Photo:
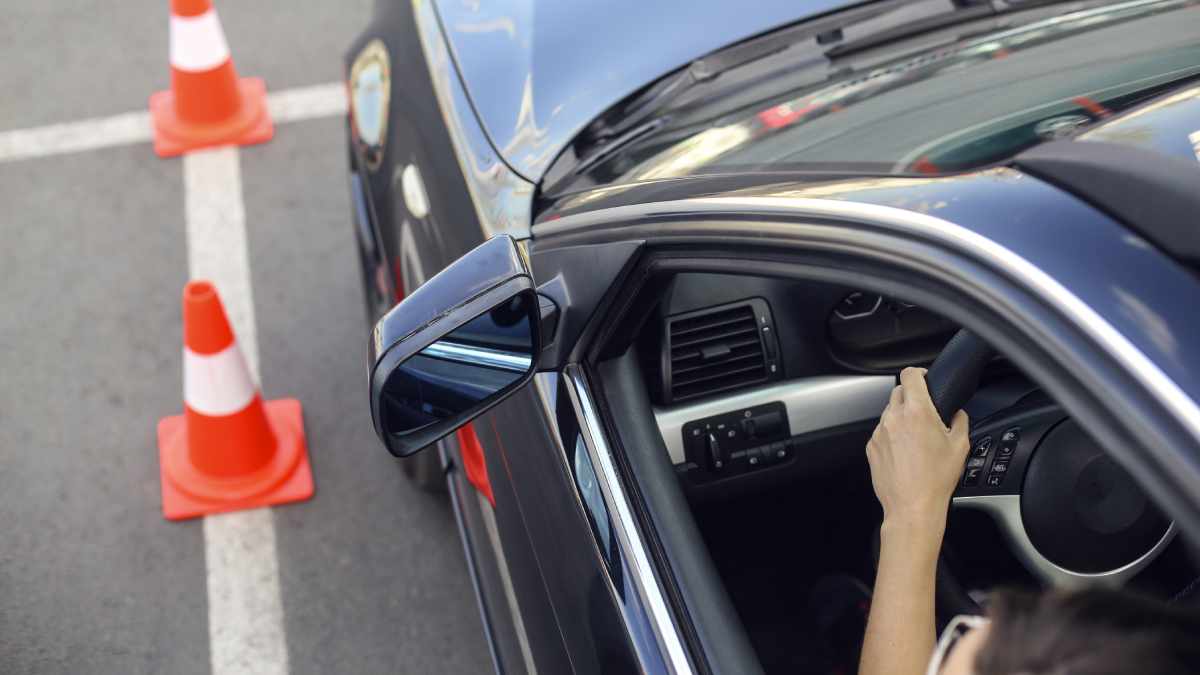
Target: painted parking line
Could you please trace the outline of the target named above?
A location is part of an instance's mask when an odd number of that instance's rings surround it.
[[[211,672],[215,675],[242,673],[269,675],[288,673],[288,667],[273,514],[269,508],[205,517],[204,528]],[[189,277],[210,279],[216,284],[255,381],[261,381],[247,246],[238,148],[224,147],[184,155],[183,161]],[[0,163],[148,142],[152,141],[152,129],[148,112],[142,111],[0,133]],[[269,112],[276,124],[340,115],[346,111],[344,87],[340,82],[273,92],[268,99]],[[147,161],[162,161],[148,156]]]
[[[211,672],[215,675],[239,673],[272,675],[288,673],[287,658],[273,513],[267,508],[204,517],[204,529]],[[259,357],[245,226],[245,217],[238,147],[229,146],[186,154],[183,158],[188,259],[190,278],[211,280],[217,287],[236,336],[255,381],[260,382]]]
[[[140,143],[149,143],[153,136],[149,111],[137,111],[106,117],[0,132],[0,163]],[[341,83],[329,83],[268,93],[268,107],[273,120],[278,124],[343,114],[346,109],[345,86]]]
[[[267,507],[247,511],[204,517],[204,531],[211,673],[216,674],[284,675],[289,671],[273,511]],[[214,281],[255,381],[261,382],[238,147],[227,146],[184,155],[185,213],[189,277]],[[153,140],[149,112],[141,111],[73,122],[0,132],[0,163],[148,142]],[[273,92],[268,97],[269,111],[276,125],[344,114],[346,110],[345,89],[340,82]],[[147,161],[163,161],[148,155]]]

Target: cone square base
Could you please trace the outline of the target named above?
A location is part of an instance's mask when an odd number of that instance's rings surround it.
[[[181,445],[186,445],[186,423],[183,415],[165,417],[159,421],[157,433],[159,451],[163,514],[167,520],[182,520],[212,514],[244,510],[305,500],[314,495],[314,485],[304,432],[302,407],[297,399],[277,399],[264,402],[265,412],[273,428],[288,428],[298,430],[292,437],[299,445],[300,457],[293,471],[281,482],[255,495],[243,498],[225,500],[200,498],[177,486],[167,472],[165,454],[170,453],[187,452]]]
[[[251,145],[268,141],[273,137],[274,126],[267,107],[267,96],[265,82],[260,78],[239,78],[238,85],[242,99],[242,108],[233,119],[223,123],[201,125],[188,123],[180,119],[176,113],[174,93],[169,90],[155,92],[149,99],[149,108],[153,126],[154,150],[159,157],[173,157],[198,149],[227,145]]]

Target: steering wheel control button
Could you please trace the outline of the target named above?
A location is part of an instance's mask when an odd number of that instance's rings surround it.
[[[998,459],[994,461],[991,467],[991,473],[1007,473],[1009,467],[1009,463],[1005,460]]]
[[[975,468],[968,468],[964,474],[963,485],[966,486],[974,486],[978,484],[983,469]]]
[[[967,464],[967,469],[977,469],[982,470],[982,469],[986,463],[986,458],[982,457],[973,456],[968,459]]]
[[[1003,432],[1000,438],[998,455],[1001,457],[1009,457],[1014,453],[1020,438],[1020,429],[1016,426]]]
[[[1003,473],[991,473],[987,478],[986,482],[987,486],[992,487],[999,487],[1003,481],[1005,474]]]
[[[991,436],[985,436],[976,442],[971,451],[972,457],[979,458],[986,458],[992,446],[993,440]]]

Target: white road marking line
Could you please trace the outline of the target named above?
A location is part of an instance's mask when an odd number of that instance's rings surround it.
[[[216,675],[286,675],[289,669],[280,592],[273,513],[269,507],[204,517],[211,674]]]
[[[0,132],[0,162],[12,161],[151,141],[152,134],[148,112],[132,112],[105,118],[98,118],[39,127]]]
[[[213,280],[256,383],[261,382],[255,318],[253,304],[238,149],[234,145],[186,154],[183,158],[188,257],[190,278]]]
[[[211,671],[213,675],[238,674],[287,675],[288,666],[273,516],[269,508],[204,517]],[[183,157],[189,270],[191,278],[208,278],[215,283],[255,381],[261,382],[248,257],[238,149],[232,146],[188,154]],[[148,142],[153,139],[149,112],[139,111],[106,117],[0,132],[0,163]],[[344,87],[340,82],[269,93],[268,107],[276,124],[345,114],[347,106]]]
[[[111,116],[0,132],[0,162],[9,162],[139,143],[149,143],[152,139],[152,129],[148,111],[138,111]],[[344,85],[339,82],[268,93],[268,107],[275,123],[279,124],[344,114],[347,106]]]
[[[303,87],[280,91],[268,95],[268,109],[273,120],[277,124],[345,114],[347,107],[345,84],[339,82]]]
[[[238,674],[287,675],[288,665],[273,516],[270,509],[266,508],[205,517],[204,524],[211,670],[214,675]],[[255,381],[259,381],[259,358],[248,256],[238,148],[232,146],[186,154],[183,159],[189,271],[191,278],[207,278],[215,283]]]

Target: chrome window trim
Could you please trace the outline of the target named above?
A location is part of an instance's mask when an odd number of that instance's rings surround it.
[[[656,574],[629,500],[619,476],[588,386],[587,380],[580,365],[572,364],[564,368],[563,373],[567,385],[567,391],[577,415],[581,434],[615,529],[618,543],[629,564],[634,587],[649,616],[655,639],[662,653],[665,666],[672,673],[683,675],[693,673],[678,627],[667,603],[665,592]]]
[[[654,414],[672,462],[678,466],[687,460],[682,435],[682,426],[691,421],[778,401],[785,403],[791,436],[798,435],[830,427],[879,418],[895,383],[894,377],[886,375],[833,375],[813,377],[782,382],[713,399],[666,408],[654,407]]]
[[[530,368],[532,361],[531,356],[518,353],[456,343],[445,340],[440,340],[431,344],[419,353],[423,355],[454,362],[521,373],[527,372]]]
[[[597,475],[580,423],[581,414],[568,391],[567,378],[554,370],[535,373],[532,383],[558,448],[565,472],[569,474],[573,484],[571,492],[582,515],[595,521],[597,527],[592,533],[597,552],[602,560],[602,573],[610,592],[619,608],[620,616],[631,639],[631,646],[641,672],[662,672],[665,666],[666,657],[650,627],[650,617],[644,602],[635,594],[626,597],[625,591],[631,587],[629,581],[631,574],[630,557],[617,539],[604,537],[601,531],[612,533],[613,519]],[[594,486],[601,488],[599,510],[588,498],[579,475],[581,457],[587,463]],[[558,423],[556,411],[561,402],[574,416],[576,432],[564,437]],[[564,383],[559,398],[560,382]],[[571,442],[571,450],[565,446]]]
[[[1163,535],[1150,549],[1136,559],[1125,565],[1111,570],[1095,573],[1085,573],[1069,570],[1058,565],[1048,559],[1038,551],[1026,532],[1021,514],[1020,495],[987,495],[953,498],[952,507],[977,509],[987,513],[993,517],[1015,552],[1027,568],[1047,584],[1060,588],[1071,589],[1093,586],[1119,587],[1143,570],[1160,555],[1175,537],[1177,530],[1176,523],[1172,521]]]

